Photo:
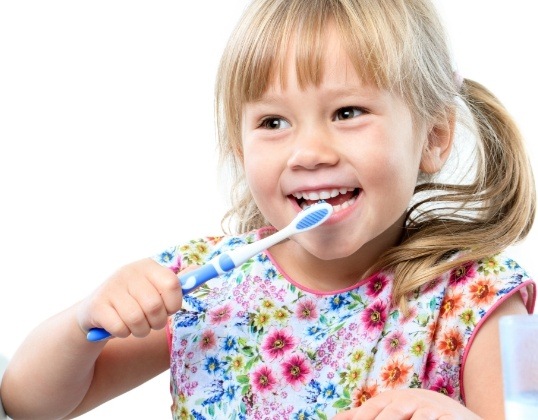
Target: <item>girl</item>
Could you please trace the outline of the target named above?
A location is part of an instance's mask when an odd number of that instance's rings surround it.
[[[532,312],[534,303],[534,281],[501,251],[526,235],[534,218],[534,182],[519,132],[500,103],[480,84],[454,76],[444,36],[432,5],[426,0],[392,1],[320,0],[257,0],[246,10],[223,55],[218,77],[217,110],[222,157],[234,168],[233,207],[226,216],[239,232],[234,235],[196,239],[120,269],[89,297],[40,325],[20,348],[6,371],[1,391],[6,410],[13,417],[74,417],[132,388],[170,367],[174,418],[338,418],[499,417],[503,411],[497,324],[501,315]],[[265,251],[239,268],[182,297],[177,274],[220,253],[255,240],[287,225],[301,208],[320,199],[330,202],[336,210],[325,224]],[[458,184],[446,175],[456,124],[469,114],[477,144],[463,145],[462,153],[474,154],[472,169],[455,160],[465,175]],[[85,332],[94,327],[105,328],[118,338],[102,343],[88,343]]]

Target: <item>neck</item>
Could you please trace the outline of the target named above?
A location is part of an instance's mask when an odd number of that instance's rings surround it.
[[[314,256],[296,242],[291,240],[276,245],[270,249],[272,257],[286,275],[302,286],[316,291],[325,292],[340,290],[351,287],[371,274],[367,272],[384,252],[399,243],[401,239],[403,218],[385,232],[364,245],[352,254],[341,258],[326,260]]]

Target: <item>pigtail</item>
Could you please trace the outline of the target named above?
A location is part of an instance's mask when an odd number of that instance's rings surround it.
[[[488,204],[484,211],[484,222],[491,225],[491,238],[501,248],[509,246],[525,237],[531,229],[535,213],[535,186],[534,179],[522,136],[515,122],[497,98],[481,84],[470,80],[465,80],[462,96],[474,119],[482,149],[482,170],[484,175],[482,182],[482,201]]]
[[[426,197],[413,205],[409,210],[406,221],[406,235],[398,246],[388,251],[369,272],[374,272],[382,267],[389,267],[395,276],[394,299],[405,310],[406,297],[425,284],[469,261],[485,259],[495,255],[524,238],[530,230],[534,221],[536,192],[533,175],[522,137],[514,121],[499,100],[483,86],[476,82],[466,79],[461,88],[461,97],[470,111],[477,137],[477,169],[473,179],[467,183],[455,184],[428,182],[417,185],[415,193]]]

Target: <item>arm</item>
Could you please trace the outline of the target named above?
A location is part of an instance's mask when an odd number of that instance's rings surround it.
[[[88,298],[46,321],[30,334],[11,360],[3,378],[1,394],[6,411],[12,418],[62,418],[81,414],[122,393],[144,382],[166,369],[169,365],[168,349],[164,327],[168,315],[177,311],[181,306],[181,291],[176,275],[169,270],[148,259],[126,266],[108,280]],[[98,343],[87,342],[85,331],[94,326],[105,328],[118,338]]]
[[[464,368],[463,376],[466,404],[469,409],[487,419],[504,419],[503,389],[498,322],[501,316],[516,314],[528,314],[519,292],[517,292],[500,305],[489,317],[480,328],[470,348]]]

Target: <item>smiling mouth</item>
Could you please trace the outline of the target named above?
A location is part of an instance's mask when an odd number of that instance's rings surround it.
[[[303,209],[321,200],[323,200],[332,205],[335,213],[350,206],[355,202],[361,190],[358,188],[335,188],[333,189],[296,192],[291,195],[296,201],[299,206]]]

